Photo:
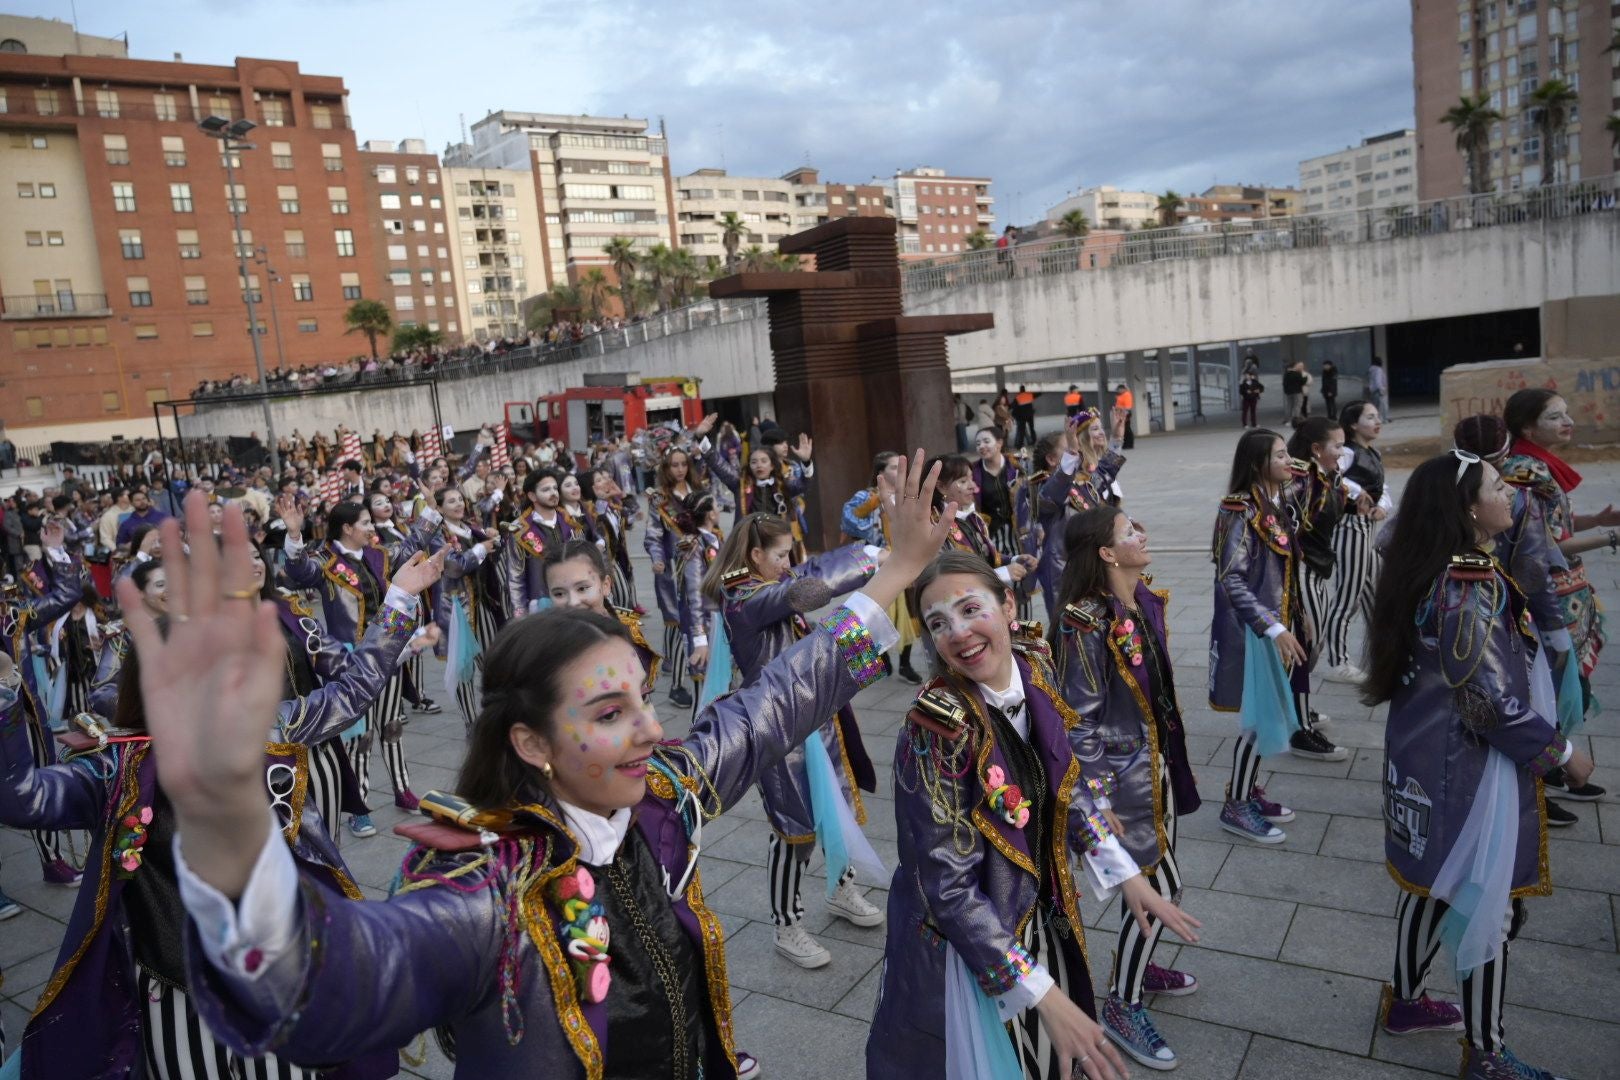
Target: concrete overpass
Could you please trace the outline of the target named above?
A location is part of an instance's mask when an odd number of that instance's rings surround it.
[[[995,329],[958,338],[951,343],[951,365],[961,389],[974,390],[1006,380],[1054,389],[1073,381],[1090,388],[1127,379],[1159,401],[1176,400],[1182,410],[1224,411],[1240,340],[1280,339],[1265,358],[1305,356],[1306,335],[1371,328],[1369,348],[1382,352],[1382,328],[1434,320],[1539,310],[1543,305],[1620,295],[1620,215],[1615,177],[1503,196],[1444,200],[1417,206],[1410,213],[1362,212],[1215,228],[1190,226],[1023,245],[1009,257],[991,249],[906,268],[907,313],[928,315],[990,311]],[[503,405],[579,384],[586,374],[691,375],[700,378],[705,399],[768,396],[774,382],[763,303],[709,301],[545,357],[515,357],[438,384],[444,421],[464,430],[501,415]],[[421,429],[431,418],[425,390],[405,388],[393,393],[360,392],[288,399],[275,405],[277,431],[330,429],[341,421],[364,432]],[[263,427],[258,406],[207,404],[182,422],[186,434],[238,434]],[[1339,367],[1348,377],[1360,374],[1353,359]],[[1192,347],[1181,360],[1156,362]]]

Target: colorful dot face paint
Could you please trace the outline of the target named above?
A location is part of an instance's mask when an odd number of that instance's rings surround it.
[[[650,705],[643,699],[641,689],[643,672],[639,656],[629,642],[614,637],[589,648],[558,673],[563,693],[553,716],[556,736],[548,762],[553,766],[551,785],[556,796],[574,805],[603,814],[636,804],[644,796],[648,758],[663,733]]]
[[[953,574],[943,576],[930,584],[921,600],[929,641],[941,661],[958,673],[976,681],[989,681],[998,686],[1006,686],[1007,667],[1011,664],[1010,613],[1000,596],[973,575]]]
[[[1001,615],[1001,602],[982,586],[952,590],[948,596],[930,605],[924,612],[924,624],[931,636],[938,638],[972,628],[981,628]]]

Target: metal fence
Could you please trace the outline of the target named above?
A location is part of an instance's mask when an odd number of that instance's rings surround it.
[[[902,274],[906,293],[911,295],[1006,280],[1169,261],[1380,242],[1620,210],[1620,176],[1613,175],[1497,195],[1461,196],[1393,207],[1229,223],[1196,223],[1130,232],[1102,230],[1082,238],[1052,238],[1020,244],[1008,249],[983,249],[906,267]]]

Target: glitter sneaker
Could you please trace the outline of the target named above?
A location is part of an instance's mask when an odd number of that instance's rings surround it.
[[[1505,1047],[1494,1053],[1482,1054],[1470,1046],[1465,1046],[1464,1055],[1466,1070],[1462,1075],[1464,1080],[1565,1080],[1551,1072],[1524,1063]]]
[[[1395,999],[1391,984],[1384,984],[1381,1026],[1385,1032],[1396,1037],[1429,1032],[1461,1031],[1465,1028],[1461,1011],[1451,1003],[1429,998],[1426,994],[1412,1000]]]
[[[1143,992],[1168,996],[1185,996],[1193,993],[1198,989],[1199,985],[1195,977],[1188,973],[1162,967],[1150,961],[1147,966],[1143,982]]]
[[[84,874],[72,867],[65,859],[58,858],[43,866],[42,876],[45,884],[74,889],[79,888]]]
[[[1250,801],[1254,803],[1259,811],[1260,815],[1273,824],[1283,824],[1293,821],[1296,815],[1292,809],[1267,799],[1265,789],[1258,785],[1251,787]]]
[[[420,800],[412,791],[406,789],[395,794],[394,801],[396,807],[409,812],[415,812],[419,807]]]
[[[351,815],[348,824],[348,829],[355,838],[369,838],[377,835],[377,829],[368,814]]]
[[[1286,841],[1286,834],[1266,820],[1254,801],[1229,801],[1224,803],[1219,817],[1220,827],[1224,830],[1256,843],[1265,844],[1277,844]]]
[[[1164,1071],[1173,1070],[1179,1064],[1176,1055],[1165,1043],[1142,1004],[1127,1005],[1117,994],[1110,994],[1102,1006],[1099,1019],[1106,1034],[1132,1058],[1149,1069]]]

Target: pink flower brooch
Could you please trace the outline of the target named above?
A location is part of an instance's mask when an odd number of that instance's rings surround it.
[[[610,931],[603,906],[594,899],[597,884],[585,867],[577,867],[574,873],[561,878],[555,888],[565,924],[563,928],[564,947],[573,965],[576,980],[582,999],[592,1003],[605,1001],[610,984],[608,947],[610,940]]]
[[[998,766],[992,765],[986,770],[985,779],[989,804],[1008,824],[1021,829],[1028,824],[1032,802],[1024,798],[1020,786],[1006,783],[1005,772]]]
[[[154,815],[150,806],[138,808],[120,820],[121,828],[115,850],[120,877],[128,878],[141,867],[143,859],[143,849],[147,840],[147,827],[152,821]]]

